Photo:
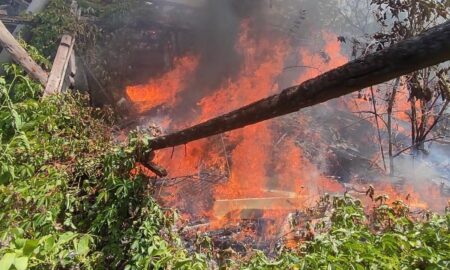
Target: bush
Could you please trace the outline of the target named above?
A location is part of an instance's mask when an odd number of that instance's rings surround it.
[[[67,269],[117,269],[156,269],[172,267],[191,269],[205,268],[205,257],[189,257],[180,244],[172,229],[176,216],[174,211],[164,211],[155,203],[146,187],[148,183],[144,176],[129,174],[134,166],[135,147],[140,140],[137,134],[131,135],[129,144],[118,145],[112,138],[108,112],[90,108],[85,97],[79,95],[65,94],[40,100],[41,88],[24,76],[16,66],[8,68],[9,74],[7,78],[0,78],[0,127],[2,131],[0,139],[0,241],[0,269]]]
[[[414,220],[407,206],[398,200],[391,206],[382,204],[374,209],[368,220],[360,201],[347,196],[333,198],[333,205],[334,209],[331,219],[331,226],[326,232],[315,236],[314,240],[301,243],[296,251],[285,251],[275,260],[269,260],[264,254],[259,253],[246,265],[246,269],[450,269],[450,214],[440,215],[424,212],[422,218]]]

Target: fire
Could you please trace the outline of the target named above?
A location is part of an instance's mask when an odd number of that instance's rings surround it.
[[[258,43],[250,37],[248,22],[244,22],[237,48],[244,58],[244,68],[236,81],[230,81],[220,89],[216,90],[214,95],[204,98],[200,103],[202,110],[201,119],[206,119],[239,107],[264,97],[270,94],[276,76],[281,73],[288,48],[286,43],[281,40],[270,42],[266,40]],[[216,191],[217,197],[231,199],[245,197],[261,197],[267,180],[267,170],[270,163],[270,151],[273,140],[269,122],[265,122],[236,131],[230,133],[228,140],[238,142],[236,147],[231,154],[231,175],[228,183],[217,187]],[[265,55],[270,52],[270,56]]]
[[[425,210],[429,209],[438,212],[442,212],[447,200],[443,194],[443,190],[436,184],[431,182],[413,183],[406,183],[396,187],[389,178],[374,186],[378,195],[385,194],[389,197],[387,203],[391,203],[395,201],[402,201],[408,205],[411,209],[420,209]]]
[[[343,193],[345,190],[342,184],[322,173],[321,169],[310,161],[296,141],[299,134],[274,121],[267,121],[254,125],[210,138],[197,141],[184,146],[158,151],[155,162],[167,168],[173,178],[189,176],[189,183],[181,187],[176,185],[166,189],[162,199],[171,206],[189,209],[191,216],[205,216],[211,223],[210,228],[220,228],[234,221],[258,215],[268,221],[264,230],[267,235],[275,236],[279,234],[288,214],[296,210],[313,206],[324,193]],[[278,85],[280,75],[284,71],[286,61],[294,55],[305,69],[291,84],[300,83],[346,63],[348,59],[342,54],[340,44],[336,36],[327,32],[322,33],[324,44],[320,51],[315,51],[309,48],[294,49],[286,38],[275,35],[268,37],[252,35],[251,22],[245,19],[241,25],[240,34],[235,48],[242,56],[243,60],[237,76],[229,79],[217,89],[213,89],[199,101],[194,111],[198,114],[191,124],[199,123],[273,94]],[[185,90],[191,76],[195,72],[199,62],[197,57],[188,56],[176,60],[172,70],[144,85],[127,87],[128,96],[141,112],[161,106],[174,107],[183,104],[176,98],[179,92]],[[387,193],[393,199],[401,199],[403,194],[409,194],[408,198],[410,205],[427,208],[433,205],[433,201],[419,196],[427,191],[412,185],[399,192],[393,185],[383,182],[375,187],[378,193]],[[226,181],[215,183],[202,182],[202,173],[212,171],[225,176]],[[437,194],[439,190],[428,186],[428,194]],[[180,129],[174,122],[166,121],[171,129]],[[321,134],[318,132],[311,135],[320,139]],[[300,127],[307,122],[297,119]],[[182,195],[191,191],[191,197]],[[368,101],[364,106],[371,105]]]
[[[249,21],[244,21],[241,26],[241,33],[239,38],[239,42],[236,48],[243,57],[243,67],[237,80],[230,80],[220,88],[215,90],[213,94],[202,99],[199,103],[202,113],[198,121],[203,121],[237,108],[265,97],[272,94],[272,90],[276,84],[276,77],[283,71],[285,58],[290,50],[289,46],[286,41],[281,39],[277,40],[260,40],[256,41],[250,34]]]
[[[202,140],[193,142],[185,147],[179,147],[172,149],[164,149],[157,152],[155,160],[156,164],[160,164],[169,170],[171,177],[179,177],[195,175],[199,173],[202,169],[213,169],[217,171],[224,172],[227,170],[226,162],[221,142],[209,143],[205,140]]]
[[[290,190],[308,199],[308,202],[305,201],[303,207],[312,205],[319,197],[325,193],[339,193],[343,191],[342,185],[337,182],[322,175],[318,168],[307,159],[303,157],[302,149],[295,145],[295,142],[291,139],[287,139],[281,147],[281,151],[277,154],[280,156],[278,165],[275,171],[275,175],[277,175],[278,181],[277,180],[278,189],[286,190]]]
[[[398,86],[395,101],[392,110],[392,115],[393,119],[396,123],[395,127],[400,133],[407,132],[404,124],[410,122],[410,117],[411,105],[409,99],[409,94],[404,80],[401,80]],[[349,109],[354,112],[369,112],[374,111],[371,93],[368,91],[362,91],[360,98],[355,98],[346,104]],[[388,86],[373,87],[377,112],[384,118],[386,119],[385,113],[387,112],[388,100],[386,99],[391,92],[393,86],[387,85]],[[372,124],[375,129],[376,127],[374,115],[363,115],[371,118],[367,118]]]
[[[213,168],[228,175],[228,182],[213,186],[212,195],[216,203],[211,209],[204,209],[203,213],[212,221],[212,227],[220,227],[229,222],[230,214],[240,216],[245,215],[243,211],[264,210],[263,218],[278,220],[278,224],[266,228],[267,232],[279,230],[279,222],[283,222],[287,215],[295,209],[311,206],[323,192],[343,192],[342,185],[322,175],[319,169],[304,157],[301,150],[292,139],[285,139],[278,147],[274,147],[275,141],[279,136],[280,131],[270,120],[217,137],[190,143],[185,150],[181,147],[159,151],[155,161],[168,169],[172,177],[193,175],[207,168]],[[284,38],[256,39],[251,35],[250,21],[243,21],[236,49],[243,57],[243,66],[238,77],[229,80],[197,103],[201,110],[197,123],[232,110],[270,95],[277,89],[277,78],[283,71],[287,57],[293,50]],[[146,86],[128,87],[127,94],[139,107],[141,111],[162,105],[170,107],[176,106],[176,94],[182,87],[186,77],[194,71],[196,62],[191,57],[177,63],[175,68],[158,79],[150,81]],[[304,49],[299,52],[304,65],[319,65],[320,70],[310,70],[301,76],[300,80],[305,80],[315,76],[322,72],[345,63],[346,59],[340,53],[340,48],[336,37],[324,32],[325,45],[324,53],[334,56],[325,61],[320,55]],[[176,190],[164,199],[177,206]],[[225,150],[230,145],[234,145],[230,151]],[[167,80],[174,80],[170,85]]]
[[[193,56],[185,56],[174,61],[174,69],[155,79],[150,80],[147,84],[143,85],[127,86],[126,93],[128,97],[135,105],[138,111],[141,112],[163,105],[173,107],[177,102],[177,94],[184,89],[188,82],[190,77],[196,69],[198,65],[198,58]]]
[[[239,142],[231,154],[231,175],[228,182],[215,188],[215,198],[219,200],[213,213],[216,217],[224,208],[244,210],[259,209],[264,209],[264,217],[283,221],[289,212],[296,208],[304,208],[313,204],[318,197],[325,192],[332,192],[343,191],[342,185],[321,175],[320,171],[311,163],[303,157],[300,149],[293,140],[287,140],[281,146],[279,150],[274,147],[276,130],[270,122],[266,122],[231,132],[227,138],[232,142]],[[283,70],[285,60],[290,49],[285,41],[263,40],[256,43],[249,38],[247,25],[243,23],[243,28],[238,47],[244,56],[245,66],[237,81],[229,81],[227,85],[216,91],[214,95],[204,98],[200,103],[203,112],[202,121],[272,94],[278,76]],[[333,36],[326,34],[327,43],[326,51],[334,54],[340,45],[332,42]],[[321,68],[326,70],[342,64],[345,60],[341,58],[322,64]],[[306,62],[307,54],[312,55],[304,49],[302,59],[308,64],[317,63],[318,57],[312,56],[311,63]],[[214,227],[220,227],[230,221],[220,218],[215,220]],[[270,231],[279,231],[280,226],[269,226],[265,229],[269,235],[275,235]],[[312,77],[318,74],[308,73],[303,78]],[[266,52],[270,52],[269,57],[258,57]],[[270,209],[266,209],[268,203],[270,203]]]
[[[306,71],[297,79],[297,84],[313,78],[325,72],[343,65],[348,62],[348,58],[342,54],[340,45],[338,41],[337,36],[331,33],[327,32],[323,32],[322,34],[325,44],[322,50],[318,52],[312,50],[308,48],[299,48],[299,61],[303,67],[304,66]]]

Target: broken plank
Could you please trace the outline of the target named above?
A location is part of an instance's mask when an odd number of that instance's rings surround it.
[[[66,76],[66,73],[73,49],[75,39],[69,35],[63,35],[56,55],[44,93],[44,97],[45,96],[61,92]]]
[[[288,197],[277,197],[255,198],[234,199],[224,200],[216,200],[213,207],[214,215],[219,218],[225,216],[230,212],[246,210],[295,210],[304,207],[304,204],[307,199],[307,196],[298,196],[294,198]]]

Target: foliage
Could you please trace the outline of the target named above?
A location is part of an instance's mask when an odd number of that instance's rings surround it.
[[[71,12],[70,5],[64,0],[51,0],[47,8],[42,12],[36,15],[33,20],[33,27],[30,31],[32,35],[31,44],[39,49],[47,57],[52,56],[56,53],[59,42],[63,34],[69,34],[73,36],[77,39],[77,50],[83,51],[91,47],[95,44],[96,38],[98,31],[97,27],[89,22],[78,19],[76,15]]]
[[[131,0],[125,1],[115,0],[106,2],[97,0],[81,0],[79,2],[81,7],[88,13],[98,16],[102,21],[106,22],[105,27],[116,29],[122,26],[122,23],[128,19],[126,18],[132,18],[131,13],[137,10],[142,10],[143,1],[137,0]]]
[[[449,103],[448,72],[448,67],[441,65],[431,67],[406,75],[403,80],[409,93],[410,111],[407,113],[410,120],[411,132],[411,145],[413,150],[424,150],[424,143],[431,132],[442,118]],[[374,34],[373,38],[376,45],[375,48],[379,49],[397,42],[417,35],[429,28],[447,20],[450,14],[450,2],[446,0],[437,0],[400,1],[372,0],[372,3],[376,8],[375,16],[382,27],[382,30]],[[392,93],[388,99],[395,99],[396,95]]]
[[[7,68],[8,76],[0,79],[0,143],[0,259],[0,269],[74,269],[78,268],[89,269],[161,269],[173,267],[191,269],[205,268],[205,256],[188,257],[172,229],[176,216],[175,212],[161,209],[153,200],[147,187],[148,179],[141,175],[129,174],[134,165],[134,151],[141,139],[137,134],[131,135],[129,143],[117,146],[110,136],[111,132],[108,122],[111,117],[107,111],[89,108],[85,97],[69,94],[54,96],[40,100],[41,89],[24,75],[15,65]]]
[[[373,114],[377,123],[384,123],[387,138],[383,139],[379,128],[379,142],[382,153],[382,158],[385,169],[387,168],[382,144],[387,143],[389,162],[389,171],[392,176],[395,172],[394,159],[404,153],[411,150],[412,156],[415,158],[421,154],[427,154],[426,147],[427,142],[448,137],[445,130],[441,130],[441,123],[448,117],[446,110],[450,103],[450,95],[448,73],[448,65],[442,64],[423,69],[401,77],[390,83],[376,87],[374,92],[372,87],[370,93],[363,94],[365,98],[373,108]],[[364,55],[368,53],[377,51],[390,46],[402,40],[416,36],[426,30],[447,20],[450,14],[450,2],[445,0],[419,0],[415,1],[403,0],[396,1],[382,0],[371,0],[374,15],[378,25],[378,31],[360,40],[353,39],[353,51],[352,56]],[[404,136],[398,127],[408,123],[410,127],[409,137]],[[407,117],[403,118],[397,116],[402,113]],[[403,100],[406,94],[408,100]]]
[[[375,38],[379,39],[382,44],[385,42],[391,43],[406,39],[417,35],[428,28],[437,23],[445,21],[449,14],[450,3],[446,0],[418,0],[414,1],[404,0],[395,1],[383,0],[372,0],[372,5],[376,6],[375,15],[377,20],[386,31],[381,31]]]
[[[90,76],[94,76],[104,89],[108,84],[115,89],[120,88],[119,84],[123,83],[123,65],[117,65],[118,62],[130,61],[130,46],[138,43],[136,39],[142,40],[142,29],[147,29],[146,26],[153,25],[150,20],[153,16],[151,6],[148,1],[132,0],[125,1],[119,0],[106,1],[92,0],[78,0],[78,15],[71,13],[71,0],[51,0],[49,6],[42,12],[36,15],[29,30],[31,37],[30,44],[38,48],[48,59],[54,57],[63,34],[69,34],[75,37],[75,51],[80,61],[89,70]],[[111,91],[113,95],[117,92]],[[112,97],[104,97],[107,99]]]
[[[401,202],[396,202],[391,206],[384,203],[376,207],[368,218],[365,213],[361,202],[350,197],[334,197],[333,202],[335,209],[331,217],[331,227],[326,233],[315,236],[314,240],[302,243],[296,251],[285,251],[275,260],[269,260],[263,253],[259,253],[246,265],[245,269],[450,269],[450,214],[442,215],[433,214],[425,215],[422,222],[412,219],[410,212],[406,205]]]

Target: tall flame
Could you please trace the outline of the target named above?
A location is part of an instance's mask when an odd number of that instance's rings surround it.
[[[248,20],[241,25],[241,32],[237,49],[244,57],[244,67],[236,80],[230,80],[212,95],[202,99],[199,104],[202,109],[201,121],[239,107],[265,97],[271,93],[277,75],[281,73],[289,47],[283,40],[265,40],[258,42],[251,37]],[[246,197],[262,197],[267,179],[267,170],[270,163],[270,154],[272,142],[272,135],[269,122],[264,122],[244,129],[231,132],[228,139],[233,142],[239,142],[231,154],[231,173],[229,182],[216,188],[216,197],[230,199]]]

